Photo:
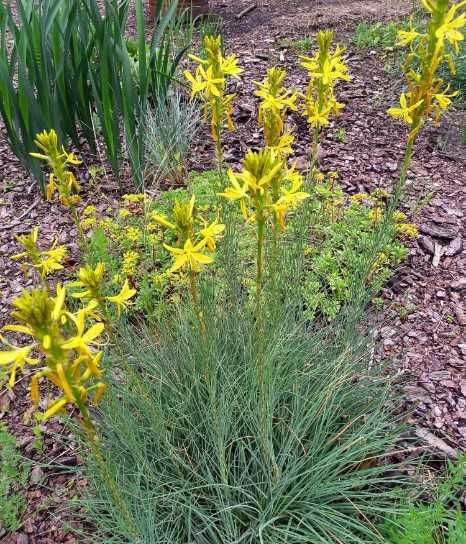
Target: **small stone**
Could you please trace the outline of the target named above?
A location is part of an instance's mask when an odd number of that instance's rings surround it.
[[[466,357],[466,343],[462,343],[457,345],[462,355]]]
[[[40,484],[43,480],[44,476],[44,472],[43,471],[39,466],[35,466],[31,471],[30,476],[30,482],[32,485],[36,485]]]

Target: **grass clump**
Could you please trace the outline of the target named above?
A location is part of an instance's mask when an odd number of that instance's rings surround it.
[[[149,329],[129,326],[120,331],[122,352],[112,358],[111,367],[124,369],[124,378],[112,381],[101,415],[105,461],[119,485],[138,530],[141,543],[322,542],[383,542],[367,520],[386,516],[391,504],[390,486],[398,482],[392,467],[375,462],[393,449],[399,429],[387,408],[388,382],[381,378],[379,367],[372,365],[368,341],[355,331],[354,323],[339,323],[318,334],[309,334],[302,319],[297,319],[292,302],[282,305],[271,299],[265,310],[270,317],[264,336],[265,399],[266,415],[264,422],[258,397],[262,388],[256,370],[257,350],[255,336],[256,321],[239,291],[217,296],[210,284],[203,285],[205,334],[196,331],[190,306],[182,304],[173,319],[155,333]],[[112,534],[111,542],[128,542],[132,530],[124,523],[117,505],[108,499],[106,486],[89,465],[95,499],[87,503],[104,534]],[[285,255],[287,265],[293,265],[292,255]]]

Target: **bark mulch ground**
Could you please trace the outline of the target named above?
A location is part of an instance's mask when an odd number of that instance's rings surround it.
[[[466,201],[466,146],[460,142],[459,127],[465,113],[451,112],[439,128],[429,127],[420,139],[409,175],[406,210],[412,214],[421,232],[420,238],[411,244],[409,257],[382,293],[385,309],[374,323],[378,334],[377,356],[388,360],[393,372],[399,374],[411,419],[421,448],[439,457],[453,457],[466,449],[466,311],[464,294],[466,287],[466,251],[464,246]],[[396,53],[358,50],[350,43],[354,27],[360,20],[388,20],[408,14],[412,4],[410,0],[273,0],[258,2],[258,6],[240,19],[235,17],[252,3],[245,0],[236,2],[215,0],[212,8],[223,22],[226,46],[238,55],[245,70],[243,80],[236,85],[237,99],[235,114],[238,130],[227,138],[226,157],[232,167],[237,166],[245,149],[261,145],[261,135],[258,130],[252,81],[263,79],[267,67],[278,64],[287,68],[290,82],[300,89],[304,87],[305,75],[299,68],[295,42],[322,28],[334,28],[338,39],[348,44],[348,59],[353,80],[341,88],[340,96],[347,105],[342,116],[326,131],[320,159],[322,170],[339,170],[342,186],[349,194],[381,187],[389,188],[395,182],[404,147],[405,130],[387,118],[385,110],[396,101],[402,82],[389,73],[396,62]],[[33,419],[25,385],[21,381],[13,392],[5,390],[0,394],[0,419],[16,437],[21,453],[35,463],[26,492],[27,506],[21,531],[8,535],[0,522],[0,542],[11,544],[46,544],[81,541],[65,530],[71,515],[63,508],[66,501],[77,495],[86,484],[84,478],[65,470],[79,464],[71,438],[57,421],[52,421],[43,426],[43,448],[37,452],[32,431]],[[39,224],[43,239],[50,242],[55,238],[72,247],[66,273],[76,268],[76,234],[67,214],[59,205],[45,203],[38,190],[8,148],[4,131],[0,128],[0,325],[8,321],[11,300],[27,285],[18,264],[8,259],[18,248],[14,238]],[[92,203],[103,209],[117,201],[117,191],[110,175],[103,175],[98,198],[93,190],[87,191],[83,204]],[[297,116],[289,122],[297,137],[296,159],[303,164],[309,143],[306,125]],[[193,155],[193,167],[206,170],[211,165],[212,148],[207,138],[201,138]],[[343,144],[336,135],[339,128],[345,128],[346,139]],[[39,464],[63,465],[62,469],[51,469]],[[100,159],[89,157],[87,165]]]

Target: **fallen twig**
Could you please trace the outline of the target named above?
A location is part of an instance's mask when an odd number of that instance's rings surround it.
[[[18,225],[18,222],[30,213],[38,204],[41,198],[37,198],[30,207],[25,210],[19,217],[15,218],[16,220],[15,222],[7,225],[4,225],[0,227],[0,231],[7,230],[13,227],[14,226]]]
[[[249,5],[236,15],[236,19],[238,20],[245,16],[257,8],[257,3]]]

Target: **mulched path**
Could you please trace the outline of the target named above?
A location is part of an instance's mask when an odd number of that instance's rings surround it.
[[[415,221],[419,226],[422,236],[411,245],[409,257],[383,292],[385,310],[375,323],[378,336],[377,356],[387,360],[402,381],[406,400],[421,446],[439,456],[451,456],[466,449],[466,312],[464,292],[466,288],[466,251],[464,246],[466,202],[466,147],[460,142],[459,127],[465,113],[452,112],[439,128],[429,127],[419,141],[409,177],[406,210],[415,213]],[[302,89],[305,83],[305,74],[298,68],[298,53],[289,42],[314,34],[319,28],[334,27],[338,39],[346,43],[353,81],[341,87],[340,96],[347,105],[342,116],[326,131],[320,160],[322,170],[339,170],[342,186],[349,194],[393,185],[403,153],[404,129],[386,117],[385,110],[397,100],[401,81],[390,76],[387,69],[393,62],[393,53],[357,50],[351,46],[351,36],[357,21],[391,19],[409,13],[411,0],[263,0],[258,7],[239,20],[235,16],[252,3],[248,0],[234,1],[212,1],[214,11],[223,19],[226,47],[236,52],[245,71],[243,80],[234,86],[238,95],[235,113],[238,131],[227,137],[226,157],[232,167],[237,166],[246,148],[261,146],[261,135],[258,130],[252,81],[263,79],[267,67],[278,64],[287,68],[290,82]],[[28,505],[22,529],[13,535],[7,534],[0,524],[0,542],[11,544],[42,544],[82,542],[66,532],[69,515],[64,508],[67,499],[77,495],[86,482],[65,470],[80,463],[73,451],[72,439],[58,422],[52,421],[43,426],[44,447],[41,453],[34,448],[31,411],[25,385],[21,381],[14,392],[6,391],[0,394],[0,419],[15,435],[22,454],[36,463],[26,494]],[[76,267],[76,234],[66,212],[58,204],[45,204],[38,190],[9,151],[3,130],[0,126],[0,325],[8,321],[11,300],[26,284],[19,266],[7,257],[18,249],[14,237],[39,224],[43,239],[50,242],[55,238],[71,247],[67,273]],[[84,199],[104,209],[116,201],[118,194],[111,175],[103,175],[98,200],[92,190]],[[303,162],[309,142],[305,123],[299,117],[292,117],[289,124],[298,135],[297,160]],[[199,169],[208,169],[212,160],[212,147],[207,138],[201,138],[193,156],[193,165]],[[342,127],[346,130],[346,143],[337,142],[336,130]],[[63,469],[38,468],[38,463],[64,465]],[[99,157],[86,157],[86,165],[99,162]]]

